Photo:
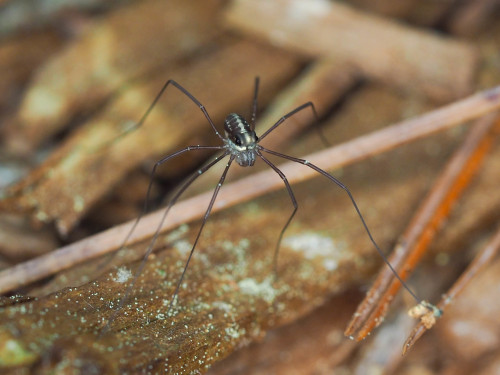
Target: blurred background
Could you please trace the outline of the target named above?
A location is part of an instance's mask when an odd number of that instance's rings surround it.
[[[203,104],[221,133],[224,116],[233,111],[250,119],[255,76],[260,76],[256,134],[261,134],[285,114],[309,100],[316,105],[322,131],[330,144],[338,144],[460,99],[500,83],[500,4],[499,0],[453,1],[380,0],[374,1],[283,0],[101,1],[0,0],[0,269],[5,269],[135,218],[141,213],[154,161],[188,145],[220,145],[220,141],[197,106],[173,86],[168,89],[142,127],[133,129],[168,78],[178,82]],[[404,315],[411,303],[400,297],[384,325],[370,338],[356,345],[343,337],[344,328],[381,263],[346,195],[320,177],[293,186],[300,209],[285,237],[280,257],[284,284],[290,285],[283,309],[269,312],[267,304],[256,320],[259,329],[247,329],[217,358],[184,369],[220,374],[500,374],[499,263],[497,259],[476,280],[432,331],[427,333],[408,356],[402,358],[399,350],[413,323]],[[332,172],[350,188],[377,240],[385,252],[393,247],[441,170],[466,133],[467,127],[457,127]],[[436,300],[453,283],[497,226],[500,218],[500,152],[496,146],[432,245],[424,265],[413,276],[411,284],[424,299]],[[245,280],[249,268],[264,281],[271,272],[271,259],[285,214],[293,208],[284,189],[213,215],[203,234],[199,251],[211,251],[216,262],[225,262],[216,255],[227,241],[250,240],[245,270],[238,277]],[[326,147],[314,130],[312,112],[303,110],[269,136],[262,146],[299,158]],[[171,191],[210,157],[209,152],[189,152],[162,167],[153,181],[151,206],[160,206]],[[100,263],[90,263],[78,271],[52,277],[10,293],[43,296],[70,286],[81,286],[99,276],[91,274]],[[320,248],[332,246],[341,253],[333,268],[320,265],[322,255],[295,254],[319,243]],[[207,172],[184,196],[212,190],[222,171],[223,165]],[[140,368],[147,362],[158,373],[168,358],[103,366],[111,373]],[[259,162],[251,170],[233,166],[228,181],[268,167]],[[199,224],[194,223],[180,234],[181,240],[192,241]],[[32,351],[37,359],[52,349],[50,340]],[[20,364],[33,371],[41,365],[31,357]],[[122,264],[141,258],[141,253],[123,258]],[[187,357],[197,358],[196,339]]]

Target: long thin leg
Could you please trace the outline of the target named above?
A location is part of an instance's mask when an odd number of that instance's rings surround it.
[[[225,152],[204,166],[190,176],[172,198],[165,209],[164,213],[151,241],[146,251],[142,261],[135,273],[134,278],[128,287],[116,310],[114,312],[109,319],[106,325],[101,332],[100,337],[109,330],[110,325],[127,300],[135,284],[136,280],[144,268],[147,260],[153,249],[159,235],[164,222],[171,208],[182,194],[196,179],[226,156],[229,154]],[[158,166],[175,156],[178,156],[179,154],[193,149],[192,147],[196,147],[195,149],[209,148],[211,146],[191,146],[167,156],[157,162],[153,168],[152,175],[153,176]],[[136,221],[125,241],[122,246],[123,248],[139,221],[141,216]],[[148,188],[148,196],[150,192],[150,188]]]
[[[223,146],[201,146],[189,146],[183,149],[168,155],[163,158],[155,163],[152,170],[150,175],[150,179],[147,191],[143,209],[142,211],[136,219],[134,223],[118,250],[114,251],[111,257],[98,267],[98,271],[104,268],[113,260],[117,253],[125,247],[136,228],[141,219],[148,211],[148,206],[152,187],[157,168],[162,164],[173,158],[178,156],[188,151],[197,150],[219,150],[223,148]]]
[[[314,116],[314,123],[317,130],[320,138],[326,147],[330,147],[330,144],[324,135],[319,125],[319,117],[315,108],[314,104],[312,102],[308,102],[301,105],[283,116],[273,125],[265,132],[259,137],[259,143],[263,139],[270,133],[285,121],[297,113],[309,107],[310,107]]]
[[[192,101],[197,105],[202,112],[213,129],[216,135],[223,141],[224,139],[217,130],[212,120],[204,106],[188,91],[183,87],[175,81],[170,79],[166,82],[149,107],[138,122],[126,132],[134,131],[137,128],[141,127],[169,85],[171,84],[174,86],[184,94]]]
[[[307,160],[302,159],[283,154],[270,150],[266,149],[259,145],[259,149],[273,155],[299,163],[309,167],[326,177],[333,182],[347,193],[363,225],[365,230],[368,235],[370,240],[384,261],[402,285],[410,294],[414,298],[417,303],[421,303],[421,301],[416,295],[409,287],[401,278],[397,272],[392,266],[385,255],[380,248],[374,239],[349,189],[337,179],[325,171],[313,164],[308,162]]]
[[[143,211],[140,213],[130,231],[125,239],[119,249],[122,249],[127,243],[131,235],[132,235],[140,220],[148,211],[148,205],[150,198],[151,191],[155,176],[157,168],[162,164],[173,158],[178,156],[188,151],[197,150],[219,150],[223,148],[223,146],[189,146],[183,149],[166,156],[155,163],[152,170],[150,175],[150,179],[148,187],[144,204]],[[196,177],[198,177],[200,171],[197,171],[194,175],[190,177],[188,181],[186,182],[188,186],[193,182]],[[181,193],[188,187],[187,186],[180,189]]]
[[[228,171],[235,157],[232,154],[226,166],[216,187],[206,211],[201,225],[184,268],[173,295],[168,307],[166,315],[169,316],[173,304],[176,299],[187,269],[203,229],[211,212],[217,196],[223,184]]]
[[[298,204],[294,194],[290,185],[286,177],[280,169],[276,167],[273,163],[266,158],[257,150],[257,154],[261,157],[263,161],[271,167],[282,179],[285,185],[291,200],[294,207],[292,214],[289,217],[287,221],[281,231],[277,242],[273,258],[273,263],[274,273],[276,277],[278,270],[277,266],[279,249],[284,233],[295,215],[298,209]]]
[[[251,130],[255,130],[256,117],[257,109],[257,103],[259,87],[260,78],[257,76],[255,79],[255,84],[253,100],[252,105],[251,121],[250,126],[251,124]]]

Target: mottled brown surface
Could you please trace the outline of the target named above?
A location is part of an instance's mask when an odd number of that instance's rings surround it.
[[[458,356],[468,362],[475,361],[498,348],[500,337],[500,303],[500,263],[498,260],[492,264],[471,283],[454,303],[449,312],[443,319],[440,328],[444,339],[450,343],[450,349]]]
[[[345,289],[365,277],[379,260],[370,245],[346,197],[322,178],[294,187],[301,209],[286,239],[280,259],[280,278],[276,284],[270,284],[272,250],[285,213],[291,209],[288,199],[284,193],[278,193],[214,216],[208,223],[195,257],[191,265],[172,320],[162,318],[182,267],[195,225],[190,225],[190,235],[182,235],[173,242],[172,247],[150,259],[127,305],[112,324],[112,331],[98,341],[96,335],[112,312],[109,305],[116,306],[119,292],[124,293],[125,285],[116,282],[116,270],[111,276],[73,290],[66,290],[34,303],[10,308],[3,312],[10,332],[21,331],[18,341],[23,348],[33,341],[38,344],[29,353],[50,358],[61,344],[53,339],[41,340],[52,332],[65,337],[65,350],[72,351],[94,337],[97,356],[93,366],[112,366],[122,360],[122,366],[139,370],[148,363],[160,372],[167,357],[171,367],[184,366],[184,372],[213,363],[215,356],[224,357],[237,347],[250,340],[261,337],[268,328],[293,320],[324,301],[330,293]],[[402,211],[392,209],[396,201],[410,206],[424,190],[432,172],[431,163],[441,164],[443,159],[424,151],[433,145],[440,144],[440,153],[447,153],[443,147],[446,139],[442,136],[395,151],[398,157],[389,154],[376,161],[369,161],[349,170],[342,178],[352,189],[356,199],[383,248],[387,248],[403,227]],[[390,93],[374,88],[361,93],[343,113],[346,117],[375,96],[382,102],[391,103],[392,112],[378,111],[378,121],[372,121],[370,127],[376,127],[395,117],[394,108],[405,108],[406,103]],[[333,241],[333,248],[324,254],[309,258],[289,249],[291,241],[300,242],[302,238],[313,244],[317,241]],[[49,322],[57,320],[61,323],[53,327],[34,328],[45,308],[44,319]],[[410,171],[404,167],[415,157],[423,162],[422,168]],[[348,130],[341,122],[334,125],[339,138]],[[248,286],[259,286],[260,294],[250,298]],[[391,183],[391,199],[387,199],[384,190]],[[325,243],[319,242],[319,251],[326,251]],[[23,310],[24,323],[18,319]],[[413,180],[415,173],[419,173],[419,180]],[[412,190],[408,189],[409,178],[412,182]],[[108,346],[115,348],[110,352],[106,352]],[[181,362],[176,361],[182,352]],[[331,200],[335,206],[326,205]],[[324,267],[336,269],[329,272]],[[66,313],[56,318],[62,310]],[[193,361],[195,356],[202,362]],[[119,342],[128,343],[122,347]]]
[[[434,33],[428,33],[379,17],[358,11],[354,8],[336,2],[316,1],[308,5],[304,3],[287,0],[272,1],[239,0],[234,2],[225,14],[225,19],[228,24],[240,32],[260,38],[277,45],[312,57],[328,57],[343,63],[352,64],[371,79],[377,79],[385,83],[407,91],[417,90],[437,100],[446,101],[463,96],[471,91],[476,70],[478,53],[474,46],[454,39],[446,39]],[[259,23],[252,22],[259,18]]]
[[[0,46],[0,69],[3,73],[0,77],[0,111],[7,112],[13,110],[13,104],[17,103],[24,86],[29,81],[34,69],[49,56],[57,51],[61,47],[62,41],[55,33],[49,31],[29,36],[23,35],[13,38]]]
[[[498,369],[499,349],[493,332],[498,329],[496,260],[470,287],[406,358],[401,358],[401,346],[412,323],[404,314],[415,301],[402,299],[372,337],[356,346],[340,334],[381,261],[370,243],[346,195],[322,177],[293,186],[300,208],[284,239],[279,260],[279,279],[272,281],[271,261],[278,234],[292,208],[285,189],[213,215],[208,221],[170,317],[164,315],[200,223],[195,221],[162,236],[127,302],[105,334],[99,335],[127,289],[118,276],[137,269],[146,242],[120,251],[107,272],[99,268],[105,260],[85,264],[18,291],[22,296],[0,299],[0,372],[7,374],[61,374],[176,373],[203,373],[214,363],[211,374],[365,374],[385,372],[403,374],[494,374]],[[438,104],[425,100],[422,91],[409,94],[367,80],[335,84],[332,102],[322,95],[324,80],[315,82],[303,67],[311,69],[322,60],[307,61],[291,52],[220,29],[203,29],[191,46],[176,43],[193,26],[221,25],[220,10],[196,25],[197,10],[183,3],[192,16],[179,19],[179,34],[143,38],[132,32],[131,18],[120,19],[120,14],[134,15],[135,6],[156,17],[152,2],[133,2],[95,17],[81,16],[97,40],[119,23],[125,32],[109,52],[130,51],[129,57],[111,54],[116,63],[96,81],[91,80],[95,59],[103,55],[86,53],[78,40],[59,34],[68,44],[65,50],[81,51],[61,71],[76,69],[75,60],[88,72],[75,80],[87,88],[77,100],[65,91],[57,93],[58,100],[73,101],[53,122],[63,133],[48,146],[49,158],[17,184],[12,201],[24,211],[18,233],[33,233],[26,223],[36,217],[42,227],[40,237],[10,232],[7,246],[0,242],[0,264],[7,267],[6,257],[9,252],[33,253],[48,240],[65,242],[47,222],[55,221],[59,231],[77,239],[104,228],[102,223],[122,221],[140,210],[152,159],[192,143],[213,144],[217,141],[199,110],[176,90],[170,90],[144,128],[117,139],[130,122],[138,120],[166,79],[174,78],[201,100],[218,125],[229,111],[248,113],[254,76],[261,75],[261,111],[274,97],[273,108],[284,108],[306,92],[321,96],[324,132],[331,143],[339,143],[402,119],[421,114]],[[351,190],[380,246],[386,251],[393,246],[436,176],[464,135],[464,128],[456,128],[334,172]],[[421,297],[435,302],[464,269],[473,253],[484,243],[500,222],[500,150],[497,145],[434,243],[426,264],[419,269],[410,284]],[[393,7],[387,1],[372,5],[381,14],[396,15],[424,26],[425,33],[446,32],[456,10],[451,3],[406,2]],[[498,86],[499,27],[487,21],[499,16],[493,12],[483,15],[484,33],[464,41],[480,47],[482,63],[474,89]],[[20,159],[4,153],[15,136],[29,156],[21,161],[26,165],[36,165],[44,155],[26,133],[13,126],[8,129],[13,138],[1,138],[0,157],[14,166]],[[200,159],[194,155],[171,165],[155,184],[155,197],[171,190]],[[274,139],[279,150],[300,157],[323,147],[316,134],[304,130],[286,144]],[[45,52],[28,60],[40,61],[37,72],[49,71],[66,52],[45,57]],[[71,127],[67,119],[87,110],[93,102],[100,110],[88,113],[77,128]],[[11,99],[0,116],[2,124],[19,110]],[[459,88],[463,66],[458,59],[446,73],[456,77]],[[137,78],[103,101],[117,86],[116,76]],[[162,58],[162,47],[171,42],[181,53]],[[26,90],[18,94],[24,102],[41,81],[36,77]],[[397,65],[396,61],[385,67],[387,83]],[[22,88],[27,77],[24,72],[19,80],[7,86]],[[426,67],[426,56],[417,53],[418,63]],[[7,163],[1,163],[0,176],[7,176]],[[75,16],[66,18],[66,28],[80,18]],[[139,78],[147,70],[141,62],[158,66]],[[151,17],[136,22],[144,26],[153,21]],[[205,180],[199,190],[214,188]],[[126,40],[139,47],[133,54]],[[466,335],[456,327],[471,327]],[[33,134],[49,134],[36,127]],[[159,52],[154,58],[143,51]],[[258,28],[262,19],[251,19]],[[146,161],[146,171],[137,168]],[[159,26],[159,32],[173,30]],[[450,94],[460,96],[460,88]]]
[[[157,74],[146,83],[131,86],[122,94],[117,96],[103,113],[97,115],[69,139],[43,164],[26,179],[8,192],[9,200],[3,204],[17,210],[32,211],[35,219],[45,222],[55,221],[58,229],[62,234],[67,234],[94,203],[98,200],[129,171],[147,158],[157,158],[161,153],[174,151],[178,144],[184,144],[198,132],[202,132],[213,139],[212,144],[217,140],[197,106],[174,88],[170,87],[167,92],[168,100],[163,100],[151,114],[144,126],[136,131],[124,134],[132,119],[139,119],[165,81],[165,77],[174,77],[191,91],[200,91],[201,87],[213,87],[209,95],[199,96],[215,121],[219,121],[234,108],[248,102],[254,77],[253,68],[262,73],[263,91],[278,85],[298,69],[297,60],[290,59],[288,55],[251,42],[242,41],[225,44],[202,60],[184,67],[170,68]],[[215,64],[226,66],[224,70],[212,70]],[[115,140],[121,133],[126,135]],[[228,81],[227,75],[234,77]]]
[[[193,2],[148,0],[144,2],[139,2],[120,9],[99,21],[78,40],[73,42],[39,69],[20,106],[14,129],[10,132],[9,147],[16,150],[30,150],[60,130],[75,114],[95,110],[111,95],[131,80],[153,72],[170,61],[181,58],[185,58],[217,35],[218,29],[213,22],[215,13],[221,3],[215,0]]]

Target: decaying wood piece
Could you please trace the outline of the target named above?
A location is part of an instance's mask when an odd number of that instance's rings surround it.
[[[365,14],[348,6],[333,2],[321,0],[298,2],[290,0],[268,1],[239,0],[232,3],[225,15],[226,22],[235,29],[264,38],[273,44],[311,56],[328,56],[340,62],[351,64],[370,77],[409,90],[422,92],[438,100],[443,101],[459,98],[471,91],[478,57],[477,52],[470,44],[416,29],[371,15]]]
[[[185,57],[218,34],[219,30],[214,21],[221,2],[216,0],[187,2],[183,1],[167,1],[149,0],[144,2],[137,2],[116,11],[99,21],[79,40],[72,43],[60,53],[41,67],[26,94],[19,110],[8,144],[11,149],[20,150],[31,150],[41,142],[60,130],[75,114],[101,107],[104,100],[127,82],[157,69],[174,60]]]
[[[276,240],[276,232],[273,224],[281,219],[282,210],[288,209],[288,201],[279,197],[281,209],[268,216],[266,204],[259,208],[252,204],[239,215],[235,209],[228,217],[215,217],[207,224],[206,232],[196,257],[192,260],[187,277],[171,316],[166,316],[166,308],[185,261],[185,250],[196,227],[174,242],[173,246],[151,258],[139,279],[127,304],[112,325],[110,331],[101,338],[97,335],[116,307],[130,279],[130,269],[124,266],[96,281],[78,288],[69,288],[47,297],[27,302],[11,300],[12,305],[0,310],[0,342],[11,342],[9,346],[0,346],[1,372],[9,374],[8,365],[16,365],[27,371],[53,370],[62,366],[67,358],[73,358],[66,366],[73,369],[84,363],[86,368],[97,368],[112,374],[121,372],[140,373],[146,369],[153,373],[161,373],[167,369],[174,373],[204,372],[209,365],[223,358],[237,348],[263,336],[268,329],[296,319],[324,301],[326,296],[366,278],[376,262],[366,260],[361,263],[349,245],[317,233],[298,233],[288,240],[281,253],[279,280],[274,282],[271,270],[272,250]],[[304,244],[301,237],[319,240],[316,247]],[[333,217],[352,209],[348,204],[335,212]],[[254,228],[269,227],[267,231],[259,231],[259,237],[255,236]],[[164,247],[169,236],[160,238],[160,246]],[[331,186],[324,193],[331,195]]]
[[[277,375],[300,374],[320,374],[331,373],[331,370],[349,358],[357,348],[356,343],[344,339],[342,331],[357,301],[358,293],[351,289],[334,297],[312,312],[288,325],[275,329],[262,340],[237,351],[227,358],[211,367],[206,375],[233,375],[244,369],[246,375],[253,375],[272,374]]]
[[[174,77],[192,91],[201,93],[198,97],[204,104],[215,121],[221,121],[230,112],[244,104],[246,108],[250,95],[255,71],[261,72],[264,90],[271,94],[271,88],[279,86],[298,70],[300,63],[290,55],[245,41],[224,44],[201,60],[159,72],[147,82],[129,86],[127,90],[115,98],[102,113],[94,117],[73,135],[38,168],[8,192],[9,197],[1,204],[9,209],[34,211],[33,218],[45,222],[55,221],[58,229],[63,234],[68,233],[81,217],[129,171],[143,161],[182,147],[196,134],[213,134],[199,108],[186,97],[172,87],[158,104],[142,128],[127,133],[131,123],[139,120],[167,79]]]

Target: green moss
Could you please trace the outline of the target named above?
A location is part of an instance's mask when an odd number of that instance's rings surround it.
[[[37,358],[36,354],[26,350],[20,342],[12,338],[10,334],[4,331],[0,333],[0,366],[9,366],[26,365],[31,363]]]

